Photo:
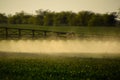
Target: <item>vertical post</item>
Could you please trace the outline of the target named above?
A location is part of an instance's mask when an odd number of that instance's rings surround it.
[[[32,30],[32,38],[36,37],[35,36],[35,30]]]
[[[47,31],[43,31],[44,33],[44,37],[48,36],[47,35]]]
[[[56,32],[57,36],[58,38],[60,34],[59,32]]]
[[[18,38],[21,38],[21,29],[18,29]]]
[[[8,37],[8,28],[5,28],[5,36],[7,40]]]

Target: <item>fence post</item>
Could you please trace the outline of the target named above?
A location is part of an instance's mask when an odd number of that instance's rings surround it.
[[[47,31],[43,31],[44,33],[44,37],[48,36],[47,35]]]
[[[57,31],[56,33],[59,38],[60,34],[59,31],[58,33]]]
[[[8,37],[8,28],[5,28],[5,36],[7,40]]]
[[[32,38],[36,37],[35,36],[35,30],[32,30]]]
[[[21,29],[18,29],[18,37],[21,38]]]

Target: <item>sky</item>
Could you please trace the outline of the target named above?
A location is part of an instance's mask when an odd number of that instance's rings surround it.
[[[25,12],[35,14],[35,11],[41,9],[45,10],[48,9],[52,11],[58,12],[63,11],[71,11],[75,12],[84,11],[82,10],[87,11],[85,10],[90,11],[92,11],[98,13],[104,13],[117,11],[120,7],[120,0],[0,0],[0,13],[13,14],[16,12],[25,11]]]

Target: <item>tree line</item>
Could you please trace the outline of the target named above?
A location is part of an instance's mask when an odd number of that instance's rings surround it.
[[[35,15],[30,14],[23,12],[25,11],[17,12],[16,14],[12,15],[6,15],[8,16],[4,15],[6,14],[0,13],[0,24],[34,24],[42,26],[115,26],[118,21],[116,18],[118,17],[115,12],[111,13],[99,14],[101,13],[96,13],[89,11],[81,11],[77,13],[70,11],[54,12],[55,11],[45,10],[39,9],[41,10],[37,10]]]

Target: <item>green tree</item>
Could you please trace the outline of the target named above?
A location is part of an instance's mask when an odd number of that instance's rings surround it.
[[[54,18],[55,14],[54,12],[49,12],[51,11],[47,12],[45,16],[44,17],[44,26],[53,26],[54,22]]]
[[[70,26],[76,26],[76,13],[75,13],[71,11],[67,12],[67,25]]]
[[[114,26],[116,23],[116,15],[113,13],[109,14],[105,14],[102,16],[104,21],[104,24],[102,25],[107,26]]]
[[[117,14],[116,12],[117,16],[117,17],[120,21],[120,8],[119,7]]]
[[[44,24],[44,18],[45,16],[48,12],[48,10],[45,10],[45,11],[41,9],[40,9],[36,11],[37,15],[36,16],[36,24],[43,26]]]
[[[116,25],[119,26],[120,26],[120,9],[119,7],[118,12],[116,12],[117,20]]]
[[[89,20],[88,25],[89,26],[103,26],[104,22],[104,21],[101,15],[99,14],[95,14],[97,15],[91,16],[93,17]]]
[[[56,12],[54,19],[54,25],[57,26],[67,26],[68,24],[68,15],[69,17],[68,13],[70,12],[66,12],[65,11],[57,13]]]
[[[94,14],[93,12],[87,11],[82,11],[78,13],[77,18],[77,25],[80,26],[87,26],[89,21]]]
[[[2,13],[0,13],[0,24],[4,24],[8,22],[8,19],[6,15]]]
[[[36,24],[36,17],[33,15],[31,15],[28,19],[28,24]]]
[[[22,12],[18,12],[14,15],[13,16],[11,15],[8,16],[8,22],[12,24],[29,24],[29,18],[32,16],[28,14],[23,11]]]
[[[38,14],[34,15],[31,15],[24,12],[25,11],[18,12],[14,15],[10,15],[6,16],[5,14],[0,13],[0,24],[6,23],[15,24],[37,24],[43,26],[114,26],[116,23],[116,21],[117,19],[119,23],[120,21],[119,22],[120,16],[120,9],[119,12],[117,14],[115,13],[98,14],[96,14],[90,11],[81,11],[77,13],[75,13],[71,11],[54,12],[52,12],[48,10],[44,10],[40,9],[35,12]]]

